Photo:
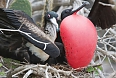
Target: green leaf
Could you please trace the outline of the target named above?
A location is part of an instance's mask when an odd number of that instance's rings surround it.
[[[97,66],[97,69],[100,69],[102,72],[103,68],[101,66]],[[94,68],[95,70],[96,75],[98,75],[99,74],[97,70]]]
[[[98,74],[98,70],[97,72],[96,68],[101,70],[102,72],[102,67],[100,66],[94,67],[90,66],[86,68],[86,71],[90,73],[92,72],[96,72],[94,73]]]
[[[2,71],[1,73],[0,71],[0,76],[5,76],[6,75],[4,71]]]
[[[100,66],[96,67],[102,71],[104,69]]]
[[[0,63],[0,67],[4,66],[2,65],[4,64]]]
[[[29,0],[14,0],[11,4],[9,8],[11,9],[20,10],[24,11],[24,12],[30,16],[32,16],[32,8],[30,3]]]
[[[86,70],[88,72],[93,72],[94,70],[95,69],[91,66],[89,67],[87,67]]]
[[[11,63],[12,62],[19,64],[20,64],[20,61],[15,60],[8,58],[3,58],[4,62],[4,65],[8,67],[6,68],[14,69],[18,67],[18,66]]]

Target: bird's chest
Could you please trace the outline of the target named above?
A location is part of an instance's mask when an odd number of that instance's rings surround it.
[[[53,27],[53,25],[48,23],[46,26],[45,31],[46,35],[53,41],[51,42],[54,42],[56,38],[56,29],[54,25]]]

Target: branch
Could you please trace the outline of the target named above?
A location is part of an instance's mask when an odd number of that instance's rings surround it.
[[[111,75],[106,78],[114,78],[115,74],[116,76],[116,71],[114,71],[114,72],[110,74]]]
[[[105,77],[100,69],[99,69],[95,67],[99,74],[101,78],[105,78]],[[92,59],[91,64],[94,65],[95,65],[95,63]]]
[[[40,1],[32,3],[32,7],[33,11],[35,11],[42,10],[44,6],[45,2],[45,0],[41,1]],[[54,0],[54,7],[57,6],[62,6],[63,5],[64,6],[69,5],[75,0]]]
[[[50,66],[45,65],[41,65],[37,64],[39,65],[24,65],[17,68],[12,72],[12,77],[16,76],[26,71],[29,71],[22,77],[25,78],[26,78],[32,73],[36,75],[41,75],[43,77],[49,78],[50,77],[54,77],[52,76],[56,74],[59,78],[60,77],[60,73],[65,74],[63,75],[68,76],[74,71],[66,71],[58,69],[55,68]],[[54,74],[53,75],[53,73],[54,73]]]
[[[104,50],[97,46],[97,51],[98,51],[104,54],[105,55],[106,55],[111,58],[116,62],[116,58],[111,54],[109,54],[111,53]]]
[[[33,70],[30,69],[23,77],[24,78],[28,78],[29,75],[33,73]]]

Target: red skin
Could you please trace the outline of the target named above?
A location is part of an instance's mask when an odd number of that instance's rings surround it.
[[[65,47],[66,55],[67,60],[70,66],[75,69],[75,68],[79,68],[87,66],[91,61],[94,55],[94,52],[96,48],[97,40],[97,33],[95,28],[92,22],[87,18],[80,15],[78,15],[75,13],[69,16],[62,20],[64,21],[61,22],[60,29],[60,33],[63,43]]]

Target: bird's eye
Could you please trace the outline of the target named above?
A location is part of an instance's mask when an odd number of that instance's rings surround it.
[[[48,18],[50,18],[50,15],[48,13]]]

